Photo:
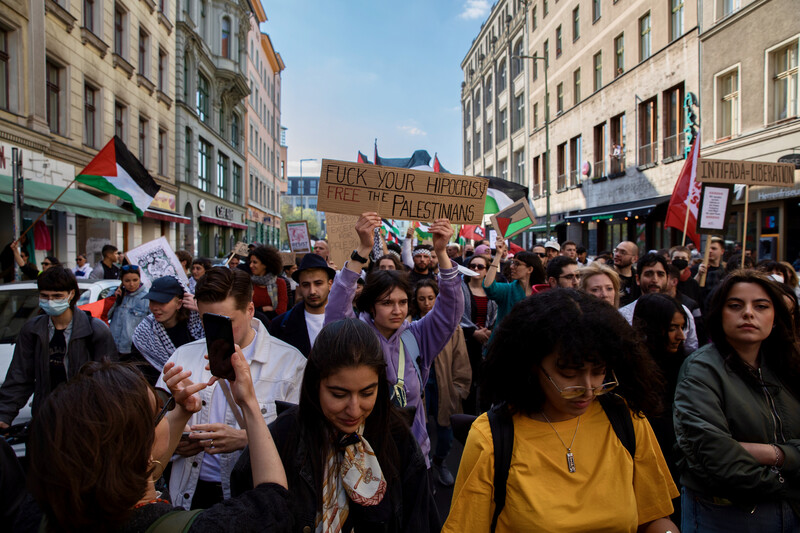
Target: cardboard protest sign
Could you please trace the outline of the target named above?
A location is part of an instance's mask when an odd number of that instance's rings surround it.
[[[246,258],[249,254],[249,250],[248,245],[244,242],[238,241],[234,247],[233,252],[235,255]]]
[[[289,266],[297,263],[295,260],[296,255],[294,252],[279,252],[280,254],[283,266]]]
[[[304,253],[311,252],[311,248],[308,229],[307,221],[303,220],[301,221],[296,221],[286,222],[287,233],[288,233],[290,247],[293,252],[297,252]]]
[[[527,198],[521,198],[508,207],[490,216],[490,218],[493,228],[506,239],[510,238],[520,233],[534,224],[535,218],[528,202]]]
[[[481,224],[489,179],[432,172],[413,169],[388,167],[323,159],[322,163],[317,208],[328,213],[359,215],[364,212],[375,211],[386,219],[432,221],[437,218],[448,218],[452,224]]]
[[[792,187],[795,182],[795,166],[791,163],[776,163],[753,161],[738,161],[698,158],[696,181],[706,183],[760,185],[783,187]]]
[[[132,249],[125,254],[130,264],[139,265],[141,282],[148,288],[154,280],[160,277],[170,275],[188,284],[188,278],[179,260],[165,238],[161,237]]]
[[[724,233],[728,220],[728,213],[731,203],[733,195],[733,185],[703,185],[698,209],[697,230],[697,234],[708,233],[715,234]]]
[[[343,268],[344,264],[350,257],[352,251],[358,248],[360,241],[359,237],[355,230],[355,226],[359,217],[354,215],[349,215],[334,213],[326,213],[326,223],[327,237],[329,248],[329,259],[339,269]]]

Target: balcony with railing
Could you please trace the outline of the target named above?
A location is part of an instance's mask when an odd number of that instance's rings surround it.
[[[624,152],[620,154],[615,156],[610,157],[610,176],[616,177],[625,174],[626,164]]]
[[[567,189],[567,182],[566,184],[567,174],[565,173],[561,174],[557,174],[557,191],[559,192]]]
[[[601,181],[607,179],[605,171],[606,159],[599,159],[594,162],[594,166],[592,170],[593,181]]]
[[[656,164],[658,157],[658,149],[657,142],[653,142],[651,143],[642,145],[639,147],[638,160],[638,166],[651,166]]]
[[[569,173],[569,186],[572,187],[577,187],[579,184],[579,170],[577,169],[572,169]]]
[[[678,133],[678,134],[665,138],[663,142],[663,156],[665,160],[681,159],[683,156],[685,137],[682,133]]]

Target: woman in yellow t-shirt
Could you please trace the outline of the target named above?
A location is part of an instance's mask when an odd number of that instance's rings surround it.
[[[483,384],[495,405],[505,404],[505,412],[512,417],[514,434],[505,505],[498,518],[496,532],[542,531],[575,532],[592,531],[677,533],[677,527],[667,518],[673,511],[671,500],[679,495],[645,414],[659,412],[661,380],[656,366],[630,326],[612,306],[592,296],[567,289],[558,289],[537,294],[520,302],[499,326],[487,357]],[[473,423],[461,460],[445,532],[490,532],[495,507],[494,448],[489,421],[485,413]],[[635,457],[630,456],[596,397],[612,391],[625,399],[632,413],[632,423],[635,436]]]

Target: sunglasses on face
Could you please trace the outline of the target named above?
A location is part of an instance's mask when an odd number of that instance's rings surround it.
[[[616,388],[619,384],[614,372],[612,370],[612,376],[615,381],[604,383],[597,387],[572,386],[561,388],[557,385],[548,373],[542,369],[543,372],[564,399],[574,399],[579,398],[585,395],[587,391],[591,391],[596,396],[600,396],[605,394]]]
[[[547,255],[546,253],[538,252],[534,252],[535,255],[541,258],[545,258]]]
[[[476,265],[471,265],[468,267],[472,270],[476,270],[478,271],[482,270],[486,270],[487,267],[484,265],[478,264],[474,264]]]
[[[154,426],[157,426],[167,413],[175,408],[176,404],[174,398],[171,393],[166,390],[158,387],[154,389],[157,400],[161,406],[159,414],[155,418]]]

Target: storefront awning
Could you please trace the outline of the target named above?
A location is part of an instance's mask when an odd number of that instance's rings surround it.
[[[587,222],[637,216],[647,216],[656,206],[669,201],[670,195],[634,201],[589,208],[573,212],[566,216],[565,219],[570,222]]]
[[[136,215],[97,197],[85,191],[77,189],[68,189],[51,208],[53,210],[76,214],[81,216],[136,223],[137,219]],[[23,200],[25,207],[32,208],[46,209],[63,191],[61,187],[26,179],[24,183]],[[12,176],[0,175],[0,202],[13,204],[12,191]]]
[[[149,208],[144,211],[144,217],[170,222],[173,222],[181,224],[191,224],[191,218],[178,215],[177,214]]]
[[[243,224],[236,223],[228,220],[207,216],[200,215],[198,220],[205,222],[213,224],[220,226],[230,227],[238,229],[248,229],[247,225]]]

